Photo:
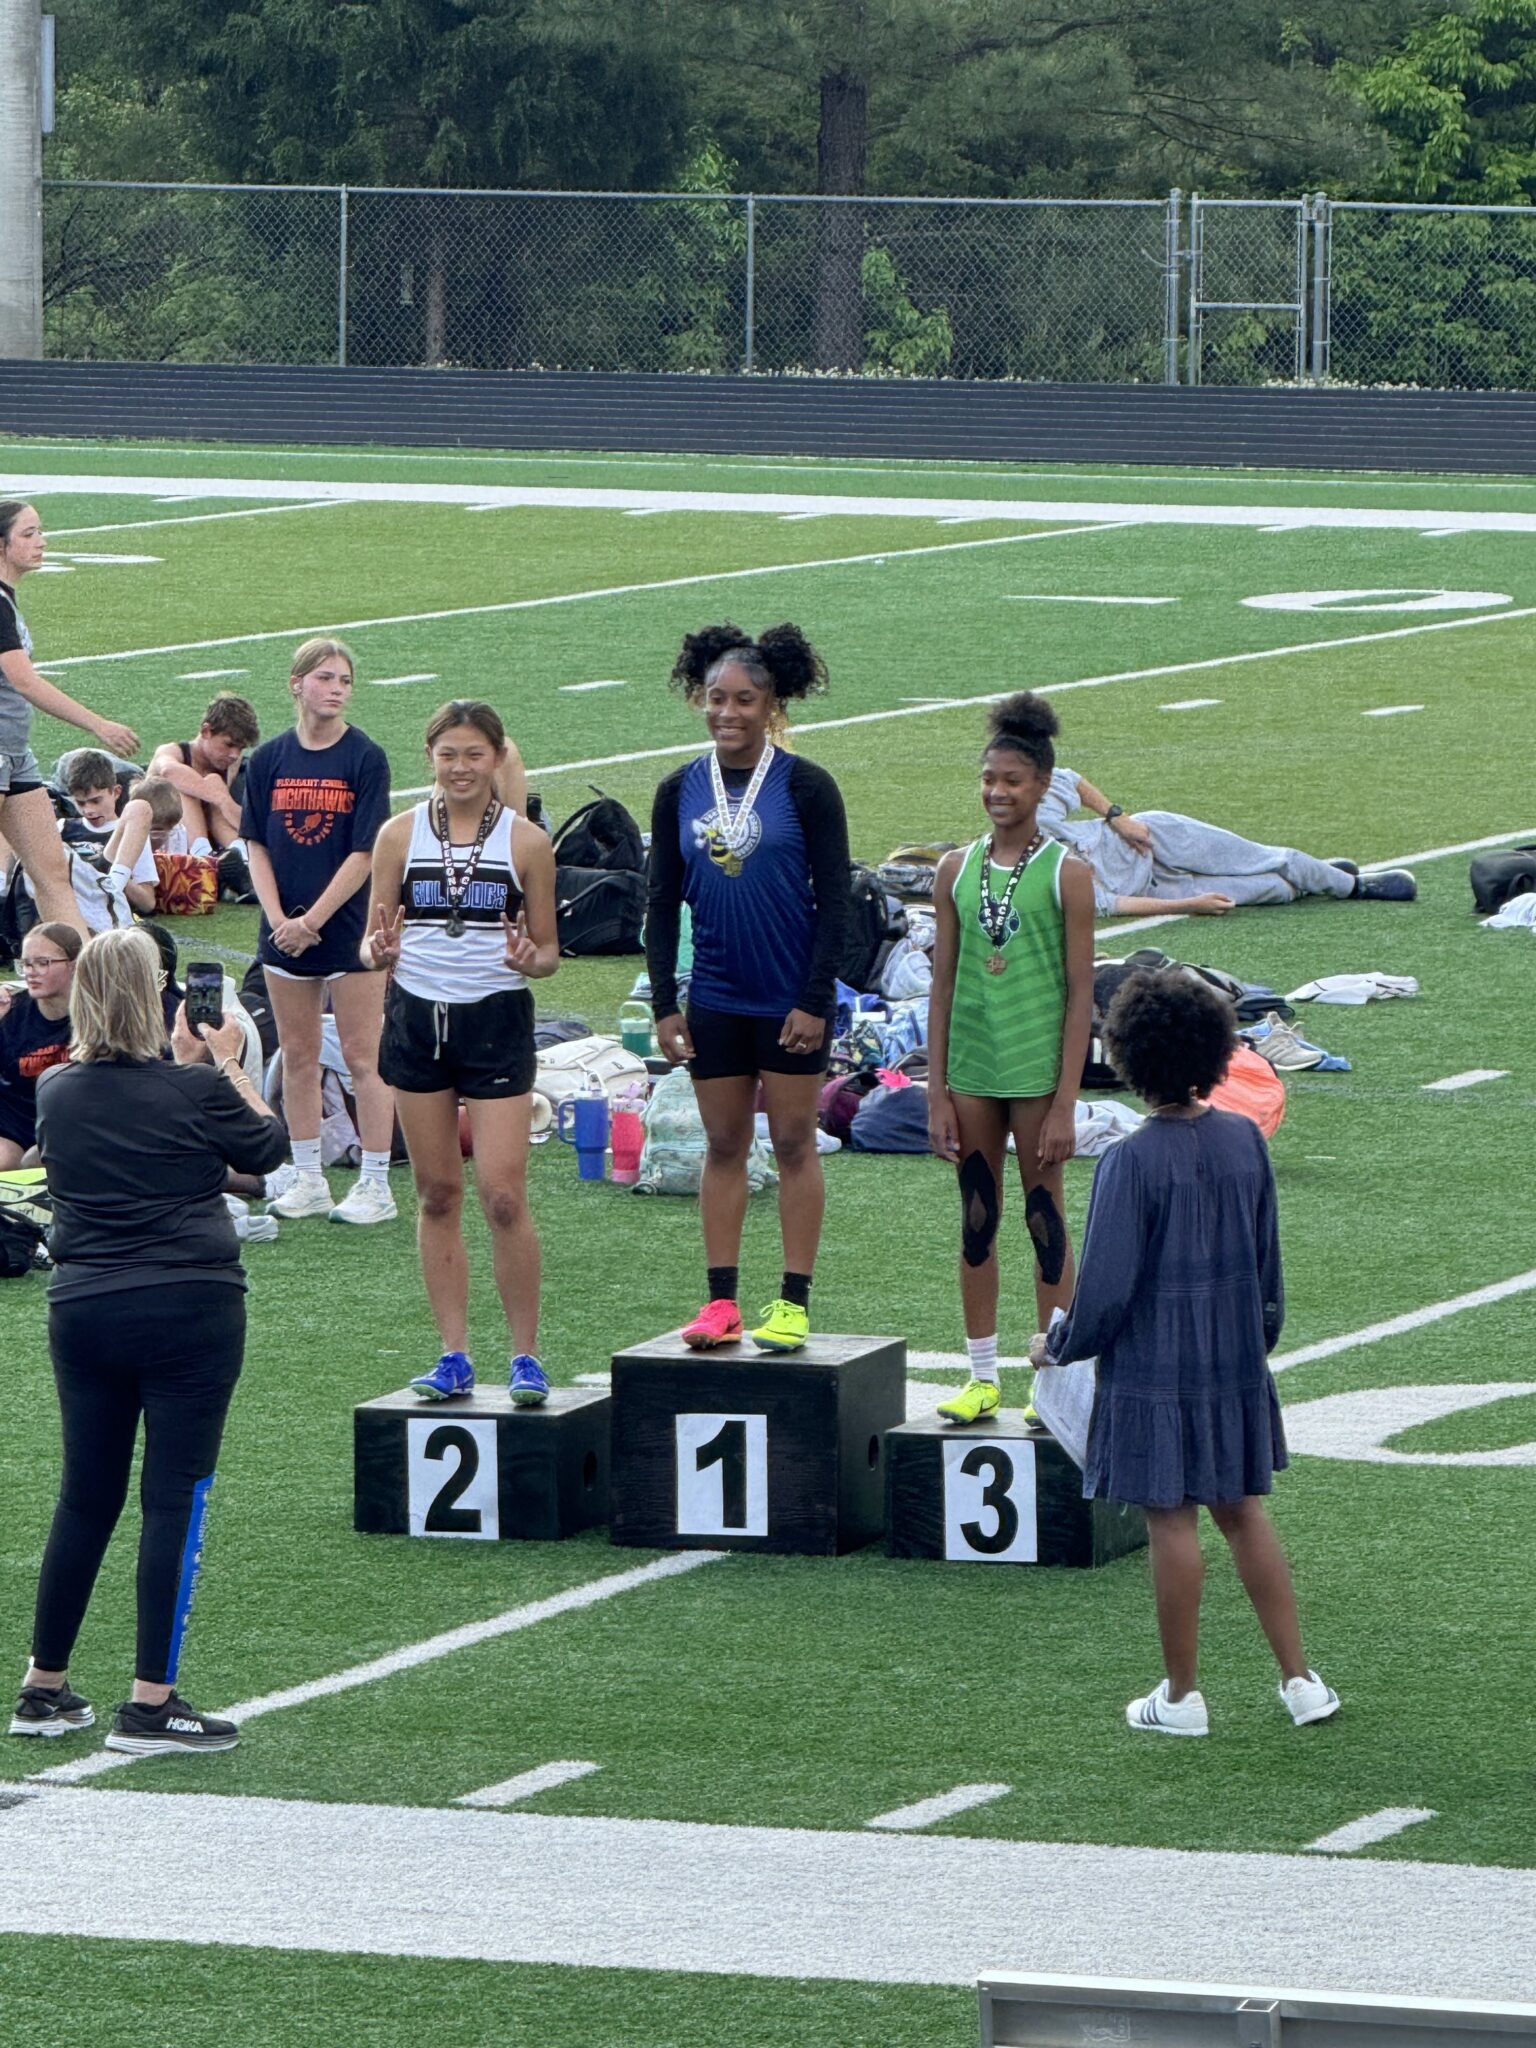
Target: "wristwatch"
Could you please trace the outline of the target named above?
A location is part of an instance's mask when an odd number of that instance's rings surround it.
[[[1124,808],[1116,803],[1111,803],[1105,814],[1105,822],[1112,825],[1115,819],[1125,815]]]

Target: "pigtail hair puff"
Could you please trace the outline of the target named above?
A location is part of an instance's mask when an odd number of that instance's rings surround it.
[[[753,650],[754,644],[750,636],[731,622],[722,622],[686,635],[670,675],[670,683],[690,702],[697,700],[703,693],[709,673],[724,656],[740,650]]]
[[[797,625],[787,622],[766,629],[755,641],[733,623],[722,622],[686,636],[670,678],[688,702],[697,703],[714,671],[726,660],[740,666],[755,683],[770,690],[780,705],[827,690],[828,680],[826,664]]]
[[[987,751],[999,746],[1012,748],[1025,756],[1044,774],[1048,775],[1055,767],[1054,740],[1060,729],[1057,714],[1046,700],[1032,692],[1018,692],[1000,700],[989,708]]]

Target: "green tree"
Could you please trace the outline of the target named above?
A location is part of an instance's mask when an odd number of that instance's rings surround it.
[[[1391,197],[1490,204],[1527,204],[1536,196],[1536,0],[1466,0],[1466,5],[1411,28],[1401,42],[1368,65],[1349,67],[1344,78],[1390,142],[1391,168],[1386,184]]]

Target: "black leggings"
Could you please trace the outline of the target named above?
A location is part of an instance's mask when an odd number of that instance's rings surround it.
[[[64,1460],[60,1493],[41,1569],[31,1656],[41,1670],[66,1670],[111,1535],[125,1504],[140,1414],[144,1417],[145,1443],[140,1492],[143,1517],[138,1556],[136,1678],[149,1683],[174,1683],[202,1552],[204,1520],[226,1414],[243,1359],[246,1296],[239,1287],[219,1282],[170,1282],[103,1296],[74,1298],[50,1305],[49,1342],[63,1422]]]

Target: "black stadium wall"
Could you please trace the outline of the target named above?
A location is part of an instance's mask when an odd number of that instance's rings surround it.
[[[247,442],[996,461],[1536,473],[1536,394],[977,383],[913,380],[171,365],[0,361],[0,432],[8,435]]]

